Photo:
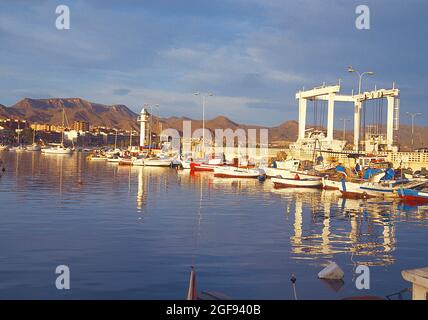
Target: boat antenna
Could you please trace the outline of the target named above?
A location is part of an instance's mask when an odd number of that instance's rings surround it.
[[[293,288],[294,300],[298,300],[297,295],[296,284],[296,280],[297,280],[294,274],[293,273],[290,280],[292,283]]]

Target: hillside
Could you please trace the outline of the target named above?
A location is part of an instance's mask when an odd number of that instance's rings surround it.
[[[76,121],[85,121],[97,126],[102,126],[128,129],[132,126],[135,130],[139,128],[136,122],[137,115],[124,105],[105,105],[91,102],[78,98],[33,99],[25,98],[9,108],[6,112],[11,116],[20,116],[31,122],[57,124],[62,124],[62,113],[63,107],[66,112],[67,119],[70,124]]]

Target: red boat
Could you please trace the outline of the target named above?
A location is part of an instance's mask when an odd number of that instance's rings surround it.
[[[212,159],[207,162],[209,163],[203,162],[191,162],[190,165],[190,169],[194,171],[208,171],[213,172],[216,167],[222,166],[224,165],[222,159]]]

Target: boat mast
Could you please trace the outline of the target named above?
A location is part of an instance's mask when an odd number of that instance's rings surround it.
[[[18,118],[18,126],[17,133],[18,135],[17,140],[19,146],[20,144],[20,121]]]
[[[133,131],[131,126],[130,137],[129,148],[131,151],[132,147],[132,135]]]
[[[62,133],[61,146],[64,147],[64,138],[65,122],[65,111],[63,107],[62,118]]]
[[[117,147],[117,129],[115,129],[115,144],[114,148],[116,151]]]

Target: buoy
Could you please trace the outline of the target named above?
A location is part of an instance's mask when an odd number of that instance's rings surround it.
[[[322,279],[337,280],[343,279],[344,275],[344,274],[343,270],[339,267],[337,263],[333,262],[330,262],[325,268],[318,273],[318,278]]]
[[[258,178],[259,183],[260,182],[264,182],[266,178],[264,175],[259,175]]]

